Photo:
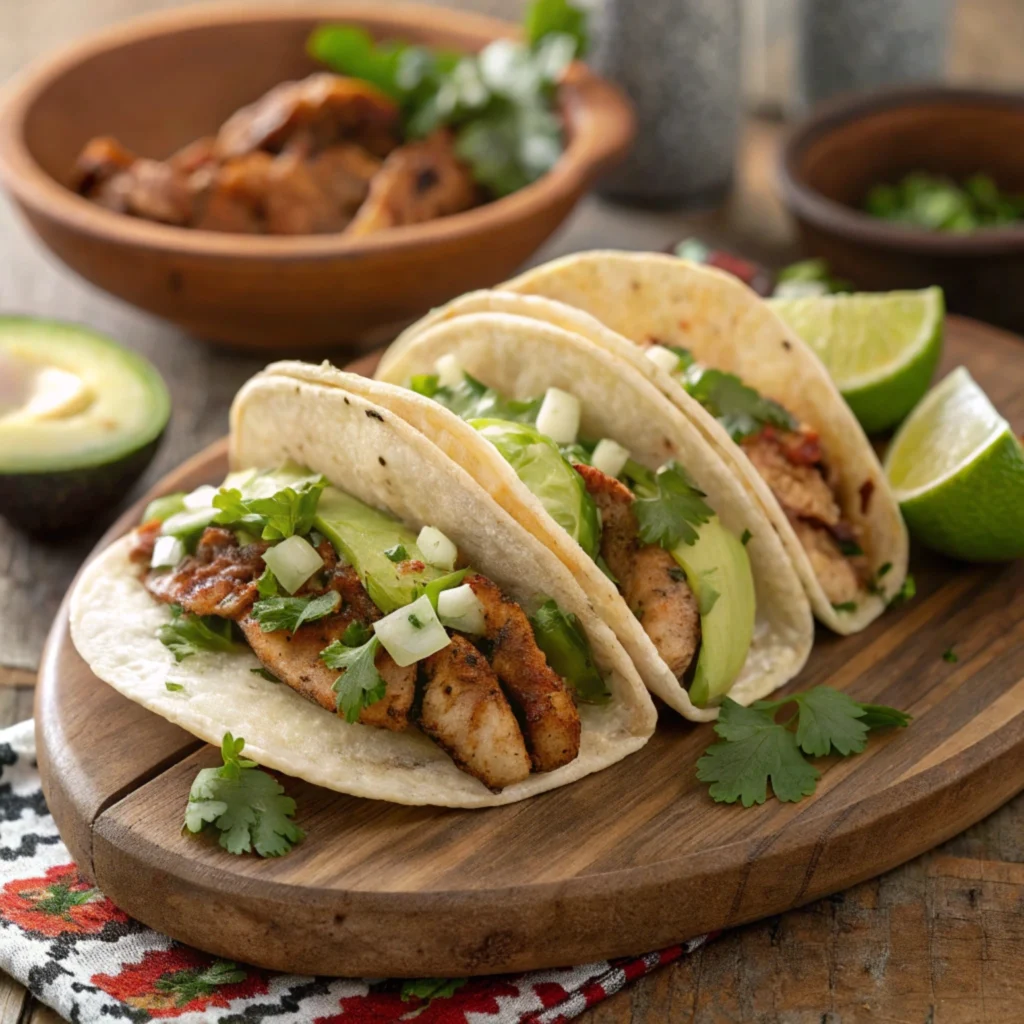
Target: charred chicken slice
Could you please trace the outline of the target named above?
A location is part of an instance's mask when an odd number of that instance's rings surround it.
[[[487,639],[491,642],[491,664],[523,719],[525,737],[534,769],[538,771],[551,771],[572,761],[579,753],[581,725],[578,711],[562,680],[548,665],[545,656],[536,643],[531,625],[520,606],[506,597],[495,583],[480,575],[472,575],[465,580],[483,606]]]
[[[637,520],[632,510],[633,494],[621,482],[590,466],[578,464],[576,468],[601,512],[602,526],[601,555],[619,582],[623,597],[638,619],[660,655],[677,678],[682,678],[696,655],[701,639],[701,626],[697,601],[682,572],[670,553],[656,545],[643,545],[639,539]]]
[[[465,638],[456,634],[449,645],[426,659],[424,663],[425,685],[420,713],[420,724],[424,732],[436,741],[461,768],[494,790],[522,781],[530,774],[531,762],[520,727],[492,669],[483,655]]]

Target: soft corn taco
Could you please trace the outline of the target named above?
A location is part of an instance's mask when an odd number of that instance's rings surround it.
[[[857,632],[876,618],[902,587],[907,574],[908,538],[898,507],[870,443],[816,355],[751,290],[730,275],[665,255],[599,251],[570,256],[529,271],[500,289],[554,300],[590,315],[572,317],[572,329],[634,364],[692,420],[738,474],[771,520],[797,568],[818,619],[840,634]],[[539,302],[530,314],[565,325],[566,312]],[[621,343],[625,338],[650,358],[642,360]]]
[[[794,567],[761,509],[697,428],[643,375],[582,336],[552,324],[506,312],[477,312],[429,321],[405,334],[383,357],[377,377],[408,388],[381,400],[433,440],[569,568],[631,656],[649,689],[688,719],[710,721],[725,695],[746,705],[788,681],[805,664],[813,639],[813,619]]]
[[[133,700],[213,744],[229,731],[244,737],[246,754],[266,766],[346,794],[410,804],[479,807],[507,803],[563,785],[618,761],[644,744],[654,728],[656,712],[630,660],[565,567],[456,464],[388,406],[389,386],[289,363],[261,373],[244,386],[233,404],[229,476],[220,488],[208,486],[151,502],[138,528],[100,553],[84,571],[71,598],[73,642],[94,673]]]

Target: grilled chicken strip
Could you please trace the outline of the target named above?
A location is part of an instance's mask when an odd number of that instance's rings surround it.
[[[420,728],[450,755],[457,765],[495,791],[528,778],[531,763],[519,725],[493,671],[482,654],[463,636],[455,633],[449,645],[427,658],[423,664],[426,682],[420,713]]]
[[[861,595],[863,584],[859,568],[863,565],[866,572],[866,561],[862,558],[852,558],[843,554],[838,542],[829,531],[803,519],[791,515],[789,519],[798,538],[811,563],[815,575],[830,602],[835,605],[857,601]]]
[[[623,597],[638,619],[660,655],[677,678],[682,678],[694,659],[700,643],[701,631],[698,604],[682,572],[670,553],[656,545],[645,545],[640,542],[637,522],[632,510],[633,494],[621,482],[591,466],[578,464],[574,467],[583,478],[588,491],[598,505],[602,520],[601,555],[619,583]]]
[[[530,623],[520,606],[507,598],[492,580],[473,574],[465,580],[483,606],[487,639],[492,643],[491,665],[507,691],[512,702],[521,712],[524,723],[524,733],[534,769],[540,772],[553,770],[573,760],[579,753],[581,724],[578,711],[563,681],[548,665],[544,654],[537,645]]]

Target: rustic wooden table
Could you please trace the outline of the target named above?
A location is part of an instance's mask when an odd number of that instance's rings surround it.
[[[1024,796],[937,850],[884,876],[817,903],[729,933],[689,959],[664,970],[602,1004],[583,1018],[589,1024],[731,1021],[789,1024],[851,1024],[868,1021],[907,1024],[981,1024],[1024,1020],[1024,801]],[[54,261],[31,238],[8,203],[0,197],[0,310],[82,321],[144,352],[160,368],[172,391],[175,413],[164,447],[138,490],[226,431],[228,402],[237,388],[263,361],[219,352],[84,285]],[[779,127],[752,120],[745,128],[735,194],[724,211],[696,214],[635,212],[587,200],[538,256],[538,260],[589,247],[659,248],[683,235],[696,234],[768,262],[781,263],[794,255],[790,228],[773,194],[773,167]],[[37,543],[17,534],[0,519],[0,726],[30,716],[35,672],[49,622],[72,575],[105,523],[66,543]],[[0,84],[35,56],[88,31],[149,9],[174,6],[177,0],[0,0]],[[1015,0],[959,0],[954,25],[951,71],[960,80],[1021,87],[1024,75],[1018,56],[1024,39],[1024,7]],[[58,1019],[15,982],[0,973],[0,1024],[40,1024]],[[515,18],[522,0],[462,0],[461,5]]]

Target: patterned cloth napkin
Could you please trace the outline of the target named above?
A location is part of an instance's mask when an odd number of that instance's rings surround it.
[[[701,938],[638,958],[596,962],[579,967],[473,979],[358,980],[282,975],[219,959],[173,941],[127,916],[78,873],[46,807],[36,764],[32,721],[0,731],[0,966],[68,1020],[85,1023],[123,1019],[134,1023],[174,1017],[184,1024],[213,1021],[223,1024],[377,1024],[413,1020],[420,1024],[562,1024],[639,978],[695,950],[707,940]]]

